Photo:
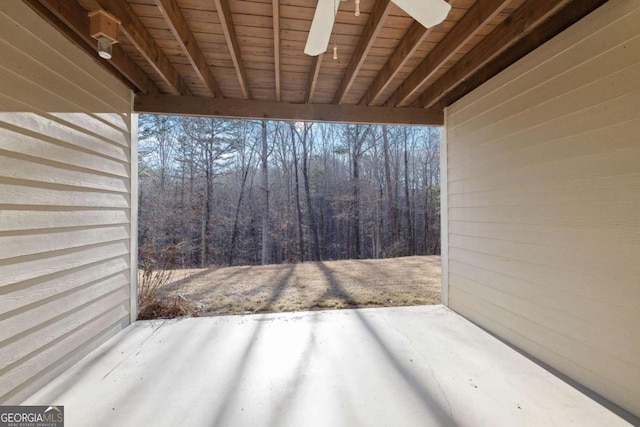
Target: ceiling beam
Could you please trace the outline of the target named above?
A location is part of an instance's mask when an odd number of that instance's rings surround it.
[[[340,104],[298,104],[251,100],[225,99],[188,96],[180,96],[151,94],[152,95],[137,95],[135,99],[134,110],[141,113],[188,115],[232,118],[329,122],[352,123],[398,124],[409,125],[429,125],[442,126],[444,119],[443,111],[429,110],[418,108],[368,107]]]
[[[96,0],[99,5],[106,11],[118,18],[121,22],[120,28],[122,32],[133,45],[140,54],[153,68],[157,74],[169,87],[172,94],[177,95],[189,95],[190,91],[178,73],[142,23],[140,19],[125,0]]]
[[[279,0],[272,0],[273,29],[274,47],[274,56],[275,78],[275,95],[276,101],[280,101],[281,99],[280,65],[280,21]]]
[[[435,104],[447,95],[450,91],[470,77],[476,72],[521,39],[547,19],[568,4],[570,0],[529,0],[522,4],[509,18],[505,20],[455,64],[442,76],[425,90],[417,101],[417,105],[428,108]]]
[[[324,53],[322,53],[314,57],[313,60],[311,69],[309,77],[309,82],[307,86],[308,88],[307,94],[305,99],[305,103],[311,103],[314,95],[321,66],[324,55]]]
[[[334,98],[333,103],[338,104],[343,103],[357,76],[369,52],[391,9],[391,4],[390,0],[377,0],[375,4],[363,31],[359,38],[358,43],[351,58]]]
[[[154,0],[170,29],[193,68],[198,77],[208,89],[213,96],[218,97],[222,96],[221,90],[217,84],[203,54],[198,46],[185,18],[175,0]]]
[[[246,74],[246,69],[241,57],[241,53],[234,27],[230,8],[228,0],[212,0],[214,1],[229,51],[232,59],[236,74],[244,99],[250,99],[251,95]]]
[[[389,100],[388,105],[406,106],[419,95],[424,84],[445,64],[501,11],[512,0],[478,0],[424,59],[399,87]]]
[[[415,20],[398,45],[359,102],[359,105],[374,105],[378,104],[378,99],[381,94],[388,86],[396,76],[400,70],[414,54],[430,33],[430,29],[428,29]]]
[[[98,57],[97,53],[97,41],[90,34],[90,28],[88,12],[75,1],[49,0],[28,0],[29,4],[46,18],[45,11],[57,19],[77,36],[96,58],[101,63],[111,69],[115,69],[119,73],[126,78],[127,81],[140,91],[146,93],[157,93],[158,89],[155,84],[149,77],[128,55],[117,43],[112,46],[112,58],[108,61]],[[39,7],[45,8],[39,10]]]
[[[590,13],[597,8],[607,2],[607,0],[575,0],[528,34],[518,42],[498,56],[492,61],[459,85],[438,102],[437,107],[443,108],[452,104],[494,76],[554,37],[561,32]]]

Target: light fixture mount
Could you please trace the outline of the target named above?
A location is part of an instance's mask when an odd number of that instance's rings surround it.
[[[119,25],[122,23],[116,17],[103,10],[96,10],[89,13],[90,23],[90,35],[97,40],[97,47],[99,56],[105,59],[111,59],[112,55],[112,45],[118,42],[117,37]]]

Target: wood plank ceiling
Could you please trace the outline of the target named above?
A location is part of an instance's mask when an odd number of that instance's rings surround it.
[[[114,45],[113,58],[107,61],[94,57],[136,91],[136,111],[170,114],[193,114],[253,118],[442,125],[443,109],[601,5],[607,0],[448,0],[452,9],[446,21],[427,30],[388,0],[361,0],[359,17],[354,15],[354,0],[340,2],[328,52],[314,58],[302,53],[317,3],[312,0],[23,0],[88,52],[95,54],[97,47],[89,32],[89,11],[103,9],[120,19],[119,43]],[[337,60],[332,57],[333,45],[338,47]]]

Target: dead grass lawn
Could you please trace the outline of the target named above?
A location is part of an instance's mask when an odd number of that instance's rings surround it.
[[[214,268],[175,271],[173,282],[164,291],[170,296],[179,296],[200,306],[202,315],[240,314],[262,312],[275,312],[339,308],[418,305],[439,303],[441,273],[440,256],[416,256],[381,260],[358,260],[311,262],[295,264]]]

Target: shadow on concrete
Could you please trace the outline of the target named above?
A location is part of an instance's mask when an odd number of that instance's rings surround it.
[[[439,402],[434,398],[433,393],[428,387],[416,378],[394,353],[390,347],[377,332],[374,326],[370,322],[357,308],[354,312],[364,328],[373,339],[389,364],[400,376],[422,403],[423,407],[436,417],[440,425],[451,426],[457,426],[448,410],[450,409],[445,410]],[[343,295],[346,301],[353,299],[340,283],[331,269],[320,261],[319,266],[325,276],[331,288],[330,291],[333,295]],[[443,396],[445,400],[447,396]]]

